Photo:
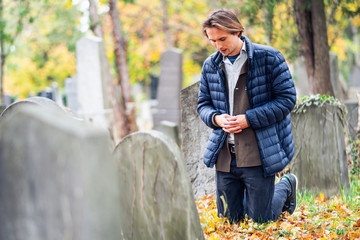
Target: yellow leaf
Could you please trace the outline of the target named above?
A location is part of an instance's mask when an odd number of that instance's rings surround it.
[[[290,223],[288,222],[282,222],[280,225],[280,227],[282,230],[289,231],[293,228],[295,227]]]

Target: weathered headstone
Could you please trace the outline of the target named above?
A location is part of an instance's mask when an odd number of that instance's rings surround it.
[[[349,78],[349,89],[348,98],[352,100],[358,99],[357,98],[357,94],[360,93],[360,66],[355,65],[352,69]]]
[[[109,103],[104,68],[104,62],[101,54],[101,45],[102,39],[94,36],[87,36],[89,37],[84,37],[77,41],[76,47],[77,63],[77,70],[76,85],[77,89],[78,105],[77,111],[78,115],[92,122],[97,126],[107,129],[109,126],[107,113],[111,113],[111,110],[108,111],[109,107]]]
[[[180,146],[180,142],[178,126],[174,123],[169,121],[161,121],[158,125],[154,126],[153,130],[155,130],[159,131],[163,133],[172,139]]]
[[[175,48],[171,48],[162,54],[160,63],[161,69],[160,77],[158,87],[157,93],[157,97],[158,105],[153,110],[154,126],[164,120],[170,121],[174,122],[179,125],[180,123],[180,101],[179,97],[180,91],[182,87],[183,82],[182,63],[182,51]]]
[[[0,234],[0,240],[55,240],[72,239],[87,240],[110,239],[123,239],[120,230],[120,215],[118,177],[116,170],[116,163],[112,158],[108,143],[109,139],[104,131],[85,125],[83,121],[77,121],[56,110],[52,111],[37,104],[18,104],[7,110],[7,114],[1,117],[0,124]]]
[[[31,97],[26,99],[15,102],[8,106],[0,115],[0,119],[4,116],[13,111],[17,111],[17,110],[19,106],[23,106],[25,107],[34,105],[39,106],[45,111],[57,112],[61,114],[61,113],[64,114],[65,113],[63,109],[57,105],[54,101],[49,99],[50,98],[42,97]]]
[[[181,107],[182,121],[181,125],[182,149],[187,168],[191,181],[194,194],[196,199],[199,199],[206,195],[214,194],[216,193],[215,178],[215,169],[207,168],[203,161],[203,156],[208,139],[211,132],[211,129],[204,124],[197,113],[197,102],[200,82],[197,82],[181,91]]]
[[[301,98],[302,95],[308,95],[309,93],[308,79],[306,70],[304,57],[300,57],[298,58],[297,58],[294,64],[292,75],[293,79],[294,78],[297,96],[297,98]]]
[[[344,130],[344,121],[341,119],[346,117],[340,115],[344,114],[338,106],[326,103],[322,106],[317,107],[311,106],[307,107],[305,113],[301,112],[292,112],[292,121],[295,146],[295,155],[289,167],[291,172],[295,173],[299,181],[299,188],[309,190],[315,193],[323,192],[325,195],[329,196],[337,194],[341,194],[341,189],[349,190],[349,185],[347,161],[345,149]]]
[[[77,89],[77,85],[76,76],[75,76],[71,78],[67,78],[65,81],[66,102],[67,107],[70,108],[75,114],[78,110],[78,106]]]
[[[120,204],[124,210],[121,214],[121,223],[119,226],[122,230],[125,239],[177,239],[182,240],[203,239],[203,235],[197,211],[185,165],[179,147],[169,138],[160,132],[156,131],[149,131],[145,132],[137,132],[126,137],[119,143],[114,152],[115,159],[119,162],[120,166],[118,170],[121,177],[120,182],[120,192],[121,190]]]
[[[349,85],[351,87],[360,87],[360,66],[354,65],[352,69],[350,74]]]
[[[355,139],[358,129],[358,119],[359,119],[358,115],[359,109],[359,105],[357,100],[347,100],[343,102],[346,106],[347,110],[346,122],[347,121],[349,131],[351,139]]]

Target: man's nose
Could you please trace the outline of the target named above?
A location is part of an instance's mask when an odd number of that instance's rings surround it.
[[[215,44],[216,49],[219,50],[221,47],[221,43],[220,45],[217,41]]]

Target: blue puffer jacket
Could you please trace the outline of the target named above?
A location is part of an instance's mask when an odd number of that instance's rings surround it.
[[[266,176],[271,176],[284,169],[291,160],[294,154],[294,145],[290,117],[290,113],[296,102],[296,93],[293,81],[287,65],[284,58],[280,52],[274,48],[267,46],[252,43],[247,37],[243,36],[240,38],[245,41],[248,57],[247,90],[251,109],[246,111],[246,117],[250,125],[255,131],[263,167]],[[220,52],[216,52],[207,58],[203,64],[198,101],[198,113],[205,124],[213,129],[208,142],[204,155],[204,163],[209,167],[213,167],[217,159],[219,153],[227,137],[227,133],[212,123],[212,119],[215,113],[222,114],[229,113],[229,106],[225,82],[225,78],[224,73],[220,67],[222,63],[223,57]]]

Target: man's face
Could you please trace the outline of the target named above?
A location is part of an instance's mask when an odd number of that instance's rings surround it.
[[[206,28],[206,31],[208,38],[213,46],[225,56],[233,56],[239,53],[241,49],[242,45],[242,41],[239,39],[238,34],[240,33],[232,34],[227,32],[223,30],[213,27],[209,28]]]

